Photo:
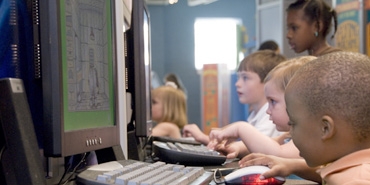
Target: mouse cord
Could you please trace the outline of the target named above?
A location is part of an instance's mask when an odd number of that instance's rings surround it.
[[[213,175],[214,181],[216,184],[224,184],[225,182],[224,178],[223,177],[222,172],[218,169],[216,170],[215,170]]]

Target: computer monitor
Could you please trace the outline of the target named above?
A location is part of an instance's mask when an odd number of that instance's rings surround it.
[[[44,155],[48,157],[59,157],[70,156],[120,145],[120,127],[117,121],[116,102],[117,98],[116,67],[116,34],[124,34],[115,32],[115,0],[67,0],[63,1],[55,0],[41,0],[40,5],[40,35],[42,74],[44,128]]]
[[[132,10],[131,25],[130,29],[125,32],[126,44],[126,59],[125,59],[127,78],[126,82],[127,86],[127,92],[131,94],[132,98],[132,115],[130,124],[134,125],[136,136],[141,137],[147,137],[151,135],[152,124],[151,113],[151,54],[150,31],[150,16],[144,0],[134,0],[132,6]]]

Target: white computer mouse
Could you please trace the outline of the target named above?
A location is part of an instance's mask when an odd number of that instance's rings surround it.
[[[251,184],[251,185],[255,183],[259,185],[263,185],[265,183],[269,185],[280,185],[284,183],[286,178],[277,176],[278,177],[269,178],[262,180],[258,177],[265,172],[270,169],[266,166],[247,166],[249,167],[245,167],[238,169],[237,169],[225,176],[224,179],[226,184]]]

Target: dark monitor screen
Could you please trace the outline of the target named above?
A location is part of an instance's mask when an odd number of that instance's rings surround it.
[[[132,106],[133,112],[131,121],[134,123],[136,136],[150,136],[151,134],[152,123],[151,114],[151,54],[150,31],[150,19],[149,12],[144,1],[145,0],[134,0],[132,6],[132,20],[130,29],[125,32],[126,42],[127,40],[126,49],[127,49],[125,62],[127,77],[127,92],[131,93],[132,97]]]
[[[45,135],[44,152],[46,156],[67,156],[119,145],[119,125],[116,121],[116,79],[115,64],[116,60],[114,4],[114,0],[67,0],[63,1],[55,0],[40,1],[40,35],[43,90]]]
[[[144,54],[145,74],[145,82],[146,82],[145,87],[146,101],[147,99],[146,106],[146,116],[147,122],[152,120],[151,119],[151,55],[150,40],[149,21],[149,12],[144,7],[143,16],[143,27],[144,47]]]

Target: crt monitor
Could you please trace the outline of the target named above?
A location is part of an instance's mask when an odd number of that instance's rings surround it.
[[[132,112],[130,125],[134,125],[136,136],[141,137],[147,137],[151,135],[152,122],[151,115],[151,54],[150,31],[150,19],[149,12],[144,1],[145,0],[134,0],[132,3],[132,13],[130,29],[125,32],[126,48],[126,57],[125,62],[127,77],[126,83],[127,85],[127,92],[131,94],[132,100]]]
[[[120,144],[119,138],[120,130],[117,120],[116,105],[117,96],[116,89],[116,70],[115,13],[115,0],[41,0],[40,5],[40,37],[42,72],[44,125],[45,129],[44,136],[45,140],[43,148],[46,157],[60,157],[69,156],[116,146]]]

